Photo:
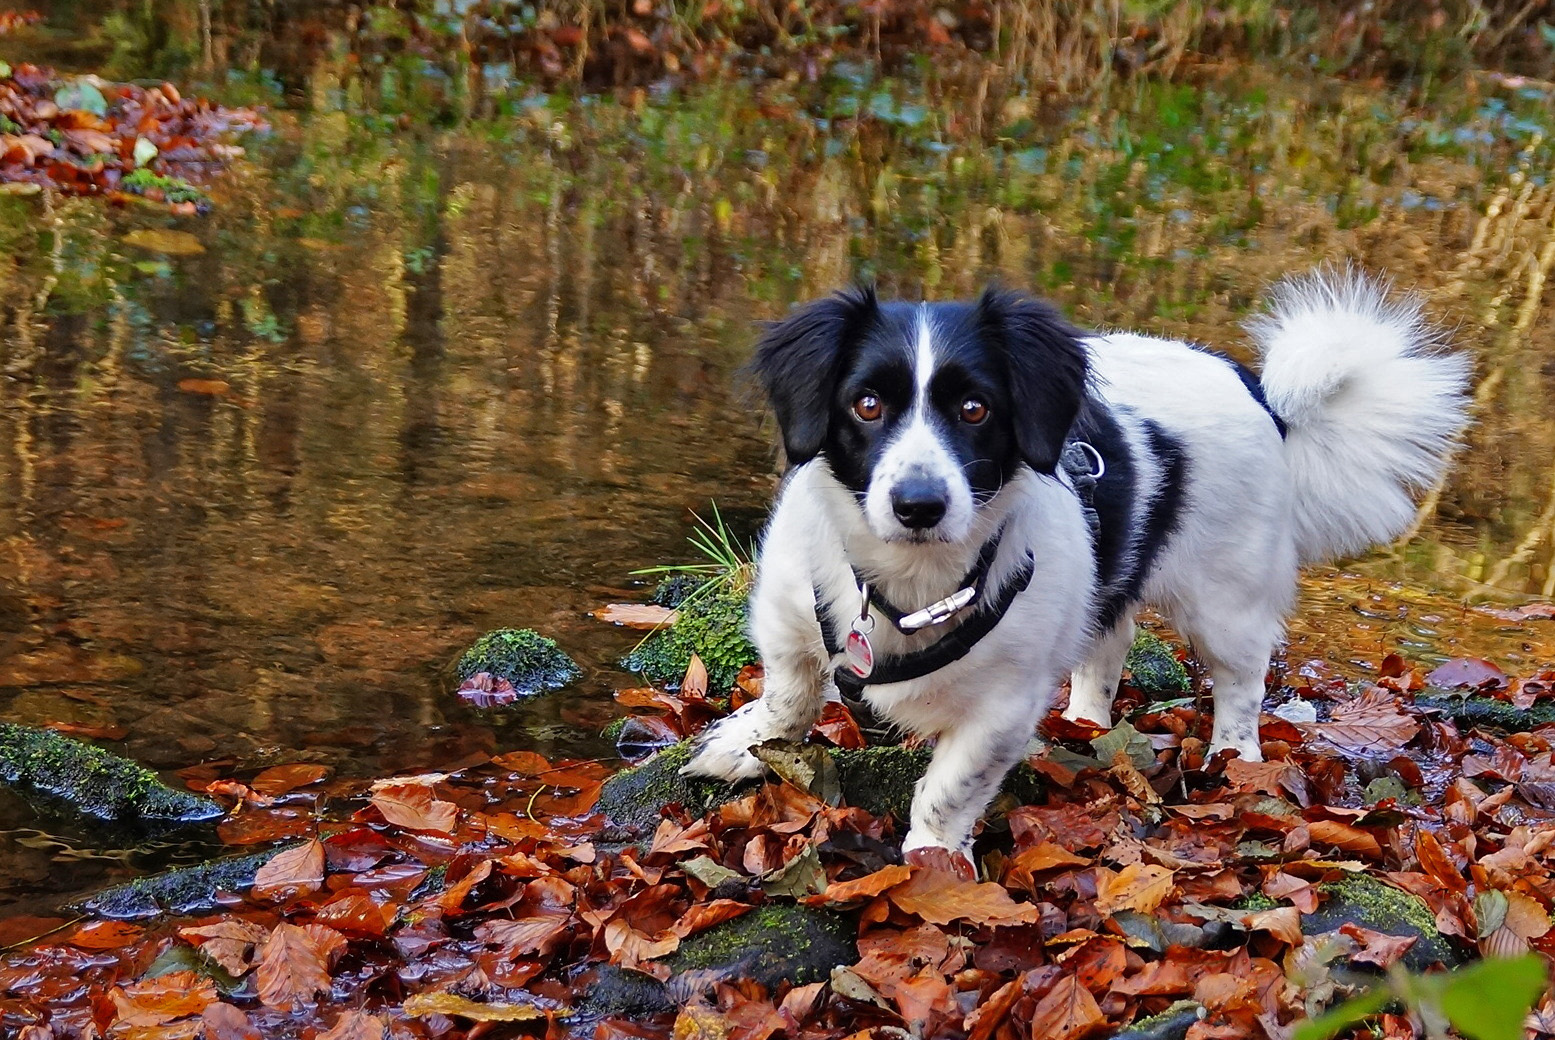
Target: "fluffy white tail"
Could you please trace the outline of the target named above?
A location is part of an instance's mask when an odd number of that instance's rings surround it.
[[[1269,312],[1248,324],[1263,357],[1261,384],[1270,407],[1288,426],[1286,450],[1295,490],[1295,541],[1303,564],[1355,554],[1406,531],[1415,513],[1412,492],[1430,487],[1442,476],[1456,438],[1468,421],[1470,358],[1448,352],[1442,334],[1425,320],[1417,297],[1388,298],[1387,285],[1352,270],[1318,272],[1284,281],[1271,292]]]

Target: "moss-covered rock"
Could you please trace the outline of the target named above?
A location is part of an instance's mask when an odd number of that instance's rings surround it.
[[[135,919],[155,916],[162,913],[185,915],[210,912],[218,908],[217,895],[221,893],[239,893],[251,887],[257,870],[287,847],[279,847],[247,855],[227,858],[144,877],[101,891],[71,904],[70,909],[92,915],[115,919]]]
[[[1192,1026],[1204,1016],[1204,1008],[1195,1001],[1183,1000],[1174,1003],[1158,1014],[1139,1020],[1113,1035],[1113,1040],[1183,1040]]]
[[[834,967],[852,965],[858,960],[856,919],[851,915],[783,902],[772,902],[685,940],[665,964],[673,971],[713,970],[731,977],[749,979],[773,989],[782,981],[801,986],[828,979]]]
[[[689,573],[671,573],[656,585],[650,601],[656,605],[672,609],[678,608],[688,599],[712,581],[718,580],[705,574]]]
[[[64,810],[119,824],[155,828],[211,821],[225,814],[223,808],[207,797],[166,787],[154,773],[132,761],[54,731],[0,723],[0,779],[35,799],[41,795],[45,807],[51,811]]]
[[[580,1015],[587,1017],[611,1015],[633,1017],[651,1016],[674,1010],[674,1004],[664,983],[647,973],[603,963],[589,970],[588,975],[575,983],[582,995],[575,1008]]]
[[[1418,936],[1417,941],[1404,956],[1402,962],[1408,969],[1418,972],[1438,963],[1454,966],[1466,960],[1438,930],[1432,910],[1420,898],[1365,875],[1351,875],[1320,887],[1327,896],[1314,913],[1302,915],[1301,926],[1304,934],[1312,935],[1335,930],[1346,924],[1354,924],[1392,936]]]
[[[1124,662],[1131,676],[1131,684],[1149,699],[1166,700],[1192,695],[1192,687],[1188,673],[1170,645],[1146,630],[1140,628]]]
[[[605,782],[598,805],[608,822],[605,840],[629,843],[653,834],[665,805],[678,803],[690,814],[700,816],[718,805],[741,795],[750,785],[732,786],[718,781],[683,776],[678,772],[692,756],[689,740],[663,750],[642,765],[623,771]],[[932,749],[889,746],[852,750],[828,749],[837,767],[843,801],[877,815],[889,814],[906,821],[917,782],[932,756]],[[1023,763],[1008,776],[1003,791],[1018,805],[1035,801],[1041,793],[1041,779]]]
[[[758,659],[757,650],[747,637],[748,617],[748,599],[746,593],[728,584],[688,599],[678,606],[675,624],[651,633],[623,662],[630,670],[641,673],[649,681],[674,688],[681,681],[693,654],[700,658],[708,670],[709,690],[721,693],[732,688],[740,670]]]
[[[1432,687],[1415,694],[1414,702],[1418,707],[1438,710],[1455,721],[1461,729],[1476,728],[1495,729],[1507,732],[1524,732],[1536,726],[1555,724],[1555,701],[1540,701],[1526,709],[1519,708],[1507,701],[1481,696],[1468,696]]]
[[[579,679],[582,673],[574,661],[552,640],[529,629],[499,629],[483,635],[460,657],[456,667],[457,676],[462,681],[482,672],[490,674],[494,679],[507,679],[519,696],[529,696],[566,685]]]

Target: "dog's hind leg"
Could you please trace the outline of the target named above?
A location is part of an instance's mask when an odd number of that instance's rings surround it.
[[[1071,690],[1068,705],[1063,714],[1065,718],[1076,721],[1084,719],[1109,727],[1112,723],[1112,704],[1118,688],[1124,663],[1134,638],[1135,626],[1131,612],[1126,612],[1114,626],[1097,639],[1083,665],[1075,670],[1071,678]]]
[[[1214,717],[1210,753],[1232,748],[1246,761],[1262,761],[1259,733],[1260,714],[1270,660],[1283,631],[1282,613],[1268,600],[1258,596],[1236,597],[1223,588],[1214,591],[1225,598],[1211,602],[1211,596],[1191,605],[1180,604],[1169,612],[1175,625],[1188,637],[1195,651],[1208,668],[1213,684]]]

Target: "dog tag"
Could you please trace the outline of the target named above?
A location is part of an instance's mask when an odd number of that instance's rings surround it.
[[[867,635],[873,627],[873,618],[868,616],[855,619],[844,642],[844,659],[849,670],[859,678],[866,678],[872,673],[874,666],[874,653]]]

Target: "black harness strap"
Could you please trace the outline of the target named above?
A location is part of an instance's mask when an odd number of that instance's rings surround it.
[[[975,586],[977,594],[968,608],[974,610],[963,622],[934,644],[902,655],[878,659],[869,677],[860,678],[844,668],[834,669],[834,679],[845,703],[858,713],[864,687],[909,681],[932,673],[964,657],[973,647],[999,624],[1017,596],[1028,588],[1034,574],[1034,558],[1029,551],[1020,567],[992,600],[982,600],[983,587],[1002,538],[1002,529],[983,548],[975,564],[959,587]],[[1072,441],[1061,456],[1061,463],[1070,479],[1094,539],[1100,527],[1093,501],[1098,471],[1092,468],[1090,449]],[[815,610],[826,649],[833,657],[842,652],[842,645],[823,600],[821,589],[815,588]],[[905,614],[869,587],[870,604],[897,625]],[[862,587],[864,581],[855,569],[854,576]]]

